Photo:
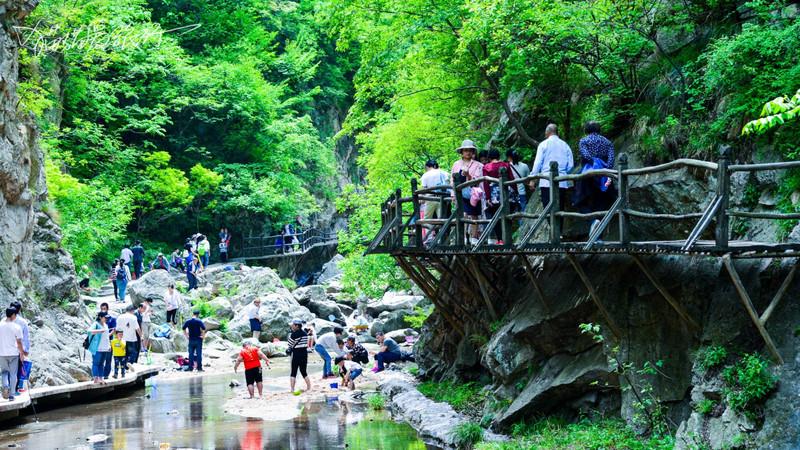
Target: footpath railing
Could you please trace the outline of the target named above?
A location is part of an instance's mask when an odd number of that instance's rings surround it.
[[[281,235],[261,236],[244,238],[242,252],[240,257],[245,259],[282,257],[292,255],[304,254],[313,248],[320,246],[335,245],[338,241],[338,234],[334,231],[325,231],[314,228],[311,228],[300,233]]]
[[[553,253],[566,252],[575,253],[620,252],[727,253],[800,251],[800,245],[788,243],[730,241],[730,223],[732,218],[779,220],[800,220],[800,213],[778,213],[741,211],[730,207],[731,175],[738,172],[759,172],[800,168],[800,161],[759,164],[729,164],[729,149],[723,149],[717,162],[688,159],[680,159],[651,167],[629,168],[627,154],[620,155],[617,169],[592,170],[579,174],[559,175],[557,164],[552,162],[548,172],[510,180],[503,168],[499,179],[485,176],[468,181],[456,180],[455,186],[418,189],[416,180],[411,180],[411,196],[403,197],[400,188],[381,205],[381,229],[367,248],[366,253],[438,252],[453,253]],[[709,183],[709,201],[704,210],[690,213],[650,212],[639,210],[631,202],[629,187],[633,178],[686,168],[708,172],[716,183]],[[598,177],[610,177],[619,194],[608,210],[586,213],[566,211],[561,203],[558,189],[551,189],[549,203],[540,213],[512,212],[507,188],[544,179],[554,186],[563,181],[589,180]],[[696,220],[696,224],[686,236],[670,241],[641,239],[632,241],[629,222],[633,219],[676,221]],[[462,189],[486,183],[506,187],[499,189],[500,205],[490,218],[465,218]],[[562,221],[566,218],[582,220],[598,219],[600,224],[593,227],[587,240],[579,242],[562,242]],[[428,219],[420,218],[422,202],[436,202],[442,218]],[[599,240],[615,218],[618,228],[617,239],[613,241]],[[468,239],[467,228],[476,225],[483,228],[476,241]],[[489,237],[499,226],[503,244],[489,244]],[[550,228],[546,239],[534,239],[545,224]],[[707,230],[713,230],[713,241],[699,241]],[[515,236],[512,225],[519,220],[523,225]],[[434,234],[435,238],[423,240],[423,229]]]

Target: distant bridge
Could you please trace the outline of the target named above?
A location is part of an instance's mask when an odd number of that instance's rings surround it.
[[[329,260],[335,255],[338,244],[338,237],[336,231],[326,231],[312,228],[296,234],[263,236],[244,238],[240,256],[231,260],[243,262],[258,261],[277,270],[282,278],[293,277],[299,273],[318,270],[317,266]]]
[[[464,199],[448,188],[417,189],[417,180],[411,180],[411,196],[403,197],[399,189],[381,205],[382,227],[366,250],[366,254],[384,253],[392,255],[407,275],[446,313],[458,312],[458,307],[441,292],[443,278],[467,277],[471,285],[477,286],[489,312],[494,312],[490,294],[497,294],[484,271],[475,262],[474,256],[510,258],[511,266],[523,266],[539,297],[543,299],[542,290],[535,277],[528,257],[538,255],[563,255],[571,264],[614,334],[620,335],[576,255],[583,254],[629,254],[644,274],[683,319],[693,328],[699,328],[696,322],[649,269],[643,256],[666,254],[672,255],[721,257],[743,305],[776,361],[783,362],[764,325],[793,280],[797,265],[793,265],[782,285],[763,314],[759,316],[732,261],[738,258],[800,258],[800,243],[758,242],[729,239],[731,218],[779,220],[799,220],[800,213],[751,212],[732,209],[729,205],[731,175],[738,172],[752,173],[800,168],[800,161],[742,165],[729,163],[729,151],[724,149],[717,162],[683,159],[651,167],[629,168],[626,154],[620,155],[617,169],[592,170],[581,174],[559,175],[557,164],[551,163],[549,173],[533,174],[525,178],[509,180],[504,170],[500,178],[482,177],[469,181],[457,180],[454,192],[486,182],[508,188],[542,179],[549,180],[551,186],[557,186],[560,181],[590,180],[599,177],[613,178],[619,196],[608,210],[589,213],[565,211],[560,202],[558,190],[551,188],[549,204],[539,213],[512,212],[507,189],[500,189],[500,207],[491,218],[471,219],[464,217]],[[716,186],[708,192],[709,201],[704,211],[681,214],[642,211],[634,208],[629,198],[629,183],[632,178],[683,168],[707,173]],[[681,240],[632,240],[629,223],[634,219],[663,221],[696,221],[691,231]],[[599,223],[590,233],[587,239],[579,242],[565,242],[562,237],[562,221],[566,218],[584,220],[598,219]],[[420,219],[421,204],[426,201],[438,202],[443,218]],[[618,226],[617,239],[610,241],[599,240],[614,219]],[[468,225],[480,225],[484,227],[476,243],[469,242],[467,231]],[[495,227],[500,227],[503,244],[489,245],[489,238]],[[422,241],[423,229],[436,235],[427,242]],[[523,224],[515,235],[512,228],[515,220]],[[712,235],[713,239],[700,239],[705,235]],[[650,210],[655,205],[641,205]]]

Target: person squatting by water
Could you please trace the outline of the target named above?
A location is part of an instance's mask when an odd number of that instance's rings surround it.
[[[333,331],[324,334],[318,337],[315,344],[314,349],[320,356],[323,360],[323,372],[322,379],[335,377],[332,370],[332,353],[342,357],[343,353],[338,344],[344,331],[341,327],[335,327]]]
[[[262,378],[262,370],[261,363],[262,359],[266,363],[267,367],[271,367],[269,360],[257,346],[257,340],[252,341],[249,339],[245,339],[242,344],[243,348],[239,353],[236,361],[234,365],[234,372],[236,373],[240,364],[244,362],[245,374],[245,381],[249,394],[249,398],[254,398],[254,384],[256,385],[259,398],[261,398],[263,389]]]
[[[348,353],[344,356],[337,357],[334,363],[340,367],[340,375],[343,380],[343,385],[348,387],[349,390],[354,390],[355,388],[354,380],[362,374],[363,370],[362,366],[357,362],[352,360],[352,355]]]
[[[308,392],[312,389],[311,381],[307,374],[308,350],[308,334],[302,329],[303,321],[295,319],[290,323],[291,332],[288,338],[288,342],[287,355],[291,356],[290,389],[294,394],[299,394],[300,390],[295,390],[296,384],[296,379],[298,371],[305,381]]]

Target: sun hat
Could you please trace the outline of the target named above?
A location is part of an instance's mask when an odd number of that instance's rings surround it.
[[[477,148],[472,140],[467,139],[462,142],[462,143],[460,147],[455,150],[459,153],[461,153],[463,149],[471,149],[477,151]]]

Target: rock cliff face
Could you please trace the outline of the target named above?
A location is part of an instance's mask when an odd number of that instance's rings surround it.
[[[76,344],[68,348],[62,342],[80,342],[79,330],[85,327],[85,310],[79,302],[72,259],[60,246],[61,237],[59,229],[47,215],[40,211],[47,194],[44,172],[44,158],[37,141],[37,132],[32,119],[17,110],[19,99],[16,91],[18,76],[18,43],[14,29],[37,4],[37,0],[12,0],[0,4],[0,113],[2,117],[0,124],[0,244],[0,307],[5,308],[11,301],[18,300],[24,304],[23,315],[31,320],[34,351],[34,381],[49,384],[55,384],[86,379],[88,365],[80,363]]]
[[[797,415],[791,399],[800,395],[798,373],[797,328],[800,323],[800,305],[793,301],[800,293],[800,283],[793,282],[766,325],[786,364],[771,368],[780,379],[777,390],[769,397],[758,420],[753,421],[725,406],[719,376],[710,377],[697,367],[695,351],[708,345],[721,345],[738,354],[757,351],[768,356],[764,343],[742,305],[720,258],[657,255],[640,257],[697,327],[678,313],[647,278],[629,255],[577,256],[610,319],[605,317],[566,258],[561,256],[529,257],[532,273],[543,293],[540,297],[521,260],[502,257],[474,257],[471,261],[446,259],[461,277],[446,282],[442,288],[449,290],[451,318],[443,316],[440,308],[428,319],[416,347],[420,369],[431,378],[465,378],[490,382],[497,401],[483,413],[492,417],[495,428],[504,429],[519,421],[556,413],[574,417],[590,414],[619,414],[636,426],[641,413],[632,384],[638,389],[653,387],[653,395],[666,406],[668,421],[677,433],[678,448],[727,448],[741,442],[760,448],[788,449],[800,446]],[[764,311],[795,261],[791,259],[741,259],[733,261],[759,313]],[[656,209],[664,205],[679,205],[700,212],[702,204],[690,205],[702,182],[686,171],[674,176],[648,180],[631,193]],[[488,292],[498,318],[493,320],[474,279],[464,268],[474,262],[497,290]],[[641,223],[631,228],[636,232],[669,238],[682,231],[678,226]],[[599,324],[604,339],[600,343],[578,328],[585,323]],[[704,399],[716,401],[717,410],[705,415],[692,411]],[[640,368],[662,362],[655,374],[641,373]],[[629,363],[631,368],[623,378],[615,367]],[[758,238],[756,232],[771,233],[775,230],[754,228],[746,234]],[[772,241],[775,235],[761,235]]]

